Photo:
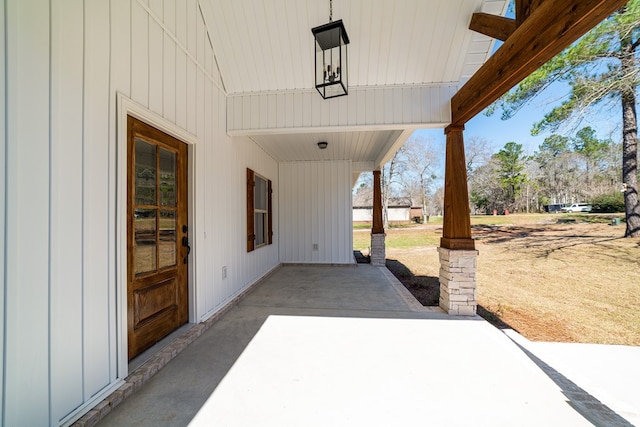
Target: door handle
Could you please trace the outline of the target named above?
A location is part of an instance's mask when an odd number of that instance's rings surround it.
[[[187,264],[188,260],[188,257],[191,251],[191,249],[188,238],[187,236],[183,236],[182,241],[182,246],[187,248],[187,254],[184,258],[182,263]]]

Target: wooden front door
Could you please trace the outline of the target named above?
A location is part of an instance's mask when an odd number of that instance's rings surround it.
[[[188,258],[189,250],[187,212],[187,145],[180,141],[132,117],[128,117],[128,204],[127,227],[128,248],[127,265],[128,273],[127,296],[128,356],[130,360],[171,332],[188,321]]]

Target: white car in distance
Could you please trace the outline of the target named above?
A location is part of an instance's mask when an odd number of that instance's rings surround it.
[[[568,206],[566,206],[561,209],[561,212],[569,213],[582,212],[591,212],[592,208],[591,204],[585,203],[575,203]]]

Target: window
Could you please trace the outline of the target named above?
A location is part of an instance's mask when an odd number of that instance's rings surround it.
[[[250,252],[259,247],[272,244],[273,233],[272,228],[272,185],[271,181],[257,174],[252,169],[247,169],[247,252]]]

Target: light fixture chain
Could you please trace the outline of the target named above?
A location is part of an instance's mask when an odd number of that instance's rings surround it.
[[[332,22],[332,0],[329,0],[329,22]]]

